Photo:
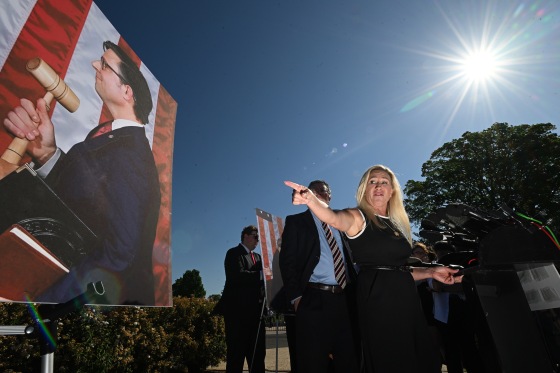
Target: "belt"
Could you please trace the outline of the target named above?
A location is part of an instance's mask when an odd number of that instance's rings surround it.
[[[337,285],[327,285],[318,283],[314,283],[310,282],[307,285],[308,287],[317,289],[330,292],[336,294],[341,293],[343,292],[343,288],[341,286]]]
[[[400,266],[380,265],[362,265],[364,266],[360,266],[360,269],[370,269],[391,270],[395,270],[405,272],[412,272],[412,267],[410,266]]]

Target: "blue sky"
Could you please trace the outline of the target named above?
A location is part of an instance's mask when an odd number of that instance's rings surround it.
[[[284,179],[306,184],[315,179],[326,179],[333,190],[332,207],[341,208],[355,206],[354,194],[361,174],[372,164],[385,164],[396,172],[401,183],[421,179],[421,166],[436,148],[468,131],[482,131],[497,121],[517,124],[560,123],[560,3],[556,1],[526,1],[338,0],[173,0],[93,0],[178,103],[174,151],[172,223],[172,253],[173,281],[192,268],[200,271],[207,295],[221,293],[225,279],[223,261],[226,251],[239,243],[242,227],[256,223],[255,207],[281,217],[303,211],[302,206],[292,206]]]

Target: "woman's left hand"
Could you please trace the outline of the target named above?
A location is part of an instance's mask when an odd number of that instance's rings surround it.
[[[433,271],[432,274],[432,278],[436,280],[445,284],[451,285],[455,283],[459,283],[462,282],[463,276],[454,276],[454,274],[458,272],[458,270],[443,266],[437,267],[432,267]]]

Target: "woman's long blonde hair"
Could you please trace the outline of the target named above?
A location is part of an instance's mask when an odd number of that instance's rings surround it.
[[[365,198],[365,193],[367,185],[371,172],[378,171],[386,172],[390,177],[393,193],[388,203],[387,210],[389,218],[405,237],[412,246],[412,237],[410,223],[409,219],[404,207],[402,191],[399,183],[393,171],[387,167],[382,165],[375,165],[366,170],[361,179],[356,193],[356,197],[358,208],[360,208],[372,222],[382,229],[383,227],[372,207]]]

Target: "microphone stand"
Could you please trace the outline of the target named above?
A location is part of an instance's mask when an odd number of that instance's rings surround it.
[[[0,326],[0,335],[24,335],[27,337],[37,337],[39,341],[41,356],[41,373],[53,373],[54,363],[54,351],[56,350],[57,334],[57,319],[79,309],[93,299],[103,295],[105,291],[102,282],[100,281],[94,283],[89,283],[85,292],[64,303],[58,304],[41,304],[38,308],[39,319],[37,319],[33,325],[13,326]]]
[[[261,330],[261,326],[264,320],[264,318],[268,315],[265,315],[266,303],[266,294],[263,300],[260,314],[258,327],[257,330],[257,335],[256,337],[251,360],[251,367],[248,373],[252,373],[254,365],[254,361],[257,348]],[[262,337],[264,340],[265,345],[266,343],[266,329],[265,327],[265,332],[263,336]]]
[[[259,322],[255,342],[253,349],[253,352],[251,360],[251,364],[249,369],[249,373],[252,373],[254,365],[255,357],[256,352],[260,335],[261,327],[264,317],[266,316],[265,313],[267,303],[267,299],[266,282],[263,271],[261,269],[261,274],[263,282],[264,290],[264,296],[262,300],[262,305],[260,313]],[[266,343],[266,328],[263,337],[265,345]]]

